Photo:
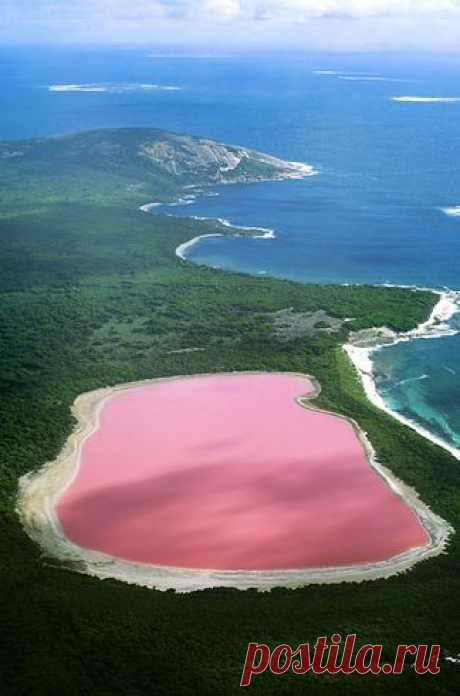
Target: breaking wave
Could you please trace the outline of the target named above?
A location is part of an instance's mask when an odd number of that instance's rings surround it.
[[[113,93],[136,92],[171,91],[176,91],[182,89],[177,86],[140,83],[88,83],[86,84],[56,84],[47,86],[48,91],[53,92],[109,92]]]
[[[460,97],[432,97],[410,96],[400,96],[396,97],[390,97],[391,100],[396,102],[417,103],[451,103],[460,102]]]
[[[450,207],[446,207],[440,209],[444,212],[447,216],[454,217],[459,217],[460,219],[460,206],[454,206]]]

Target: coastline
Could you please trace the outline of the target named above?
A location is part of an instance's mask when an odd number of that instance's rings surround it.
[[[268,591],[276,587],[295,588],[307,585],[362,581],[387,578],[408,570],[416,563],[443,553],[453,528],[420,501],[417,493],[396,478],[391,471],[377,461],[371,444],[356,422],[349,418],[365,450],[368,462],[385,481],[390,488],[407,503],[418,517],[430,540],[429,544],[412,549],[384,561],[344,567],[274,571],[220,571],[165,567],[131,562],[79,547],[65,537],[55,513],[55,503],[78,474],[80,452],[85,441],[99,426],[99,417],[104,404],[118,391],[172,379],[194,378],[189,376],[147,380],[98,390],[80,395],[75,401],[72,411],[77,421],[77,425],[55,461],[49,462],[37,472],[27,474],[20,478],[17,511],[27,534],[42,548],[46,555],[66,563],[70,569],[104,579],[111,578],[161,590],[173,589],[179,592],[189,592],[208,588],[225,587],[243,590],[253,588],[259,591]],[[458,308],[452,298],[457,294],[427,289],[440,295],[440,299],[428,320],[415,329],[401,335],[386,329],[386,341],[380,345],[364,346],[348,343],[342,347],[357,370],[369,400],[430,440],[443,447],[460,459],[459,453],[397,414],[385,405],[377,391],[372,374],[371,353],[391,343],[417,338],[446,336],[446,327],[440,332],[441,323],[452,317]],[[186,251],[201,238],[230,235],[238,236],[238,229],[243,230],[250,236],[268,239],[275,236],[274,231],[255,227],[236,227],[226,220],[215,220],[223,226],[229,228],[229,232],[219,232],[197,236],[178,246],[174,252],[181,259],[187,261]],[[284,172],[268,180],[278,180],[310,176],[317,172],[309,165],[293,164],[293,172]],[[308,402],[319,394],[319,384],[317,392],[298,401],[303,407],[316,408]],[[144,212],[167,204],[149,203],[138,208]],[[179,205],[193,203],[194,199],[192,195]],[[263,232],[258,235],[249,232]],[[239,183],[229,181],[220,183]]]
[[[267,156],[265,160],[275,168],[271,177],[262,177],[252,178],[249,176],[246,178],[231,180],[218,180],[201,184],[197,186],[193,184],[183,187],[193,192],[191,193],[183,194],[168,202],[156,201],[146,203],[138,206],[138,210],[148,213],[156,208],[163,207],[178,207],[193,204],[199,196],[212,197],[219,196],[218,192],[203,190],[213,186],[225,186],[240,183],[258,183],[308,178],[317,175],[318,171],[311,165],[303,162],[286,161]],[[219,219],[222,224],[232,227],[235,227],[227,221]],[[230,171],[230,168],[220,170],[221,172]],[[254,229],[242,227],[239,229]],[[215,219],[213,218],[201,218],[204,219]]]
[[[417,339],[430,339],[456,335],[458,331],[445,324],[460,311],[460,291],[450,290],[440,290],[432,288],[384,283],[384,287],[395,287],[419,291],[427,291],[438,295],[439,299],[427,320],[408,332],[397,333],[386,327],[378,327],[360,332],[341,347],[354,367],[363,386],[366,396],[373,404],[436,445],[442,447],[460,461],[460,450],[450,445],[441,438],[431,433],[414,421],[399,414],[387,405],[377,389],[374,377],[374,370],[371,357],[373,353],[391,345]],[[175,248],[175,255],[183,261],[189,261],[186,254],[187,250],[203,239],[209,237],[242,236],[237,233],[229,232],[198,235]],[[266,228],[238,227],[223,219],[215,218],[215,221],[232,230],[242,229],[248,232],[262,230]],[[273,230],[267,230],[261,235],[245,235],[252,238],[274,239],[276,236]],[[364,333],[372,345],[360,345]],[[202,218],[194,215],[194,219],[214,220],[214,218]]]
[[[224,236],[224,233],[209,233],[207,234],[199,235],[185,242],[180,245],[175,249],[175,253],[177,257],[184,261],[187,261],[186,254],[185,256],[186,251],[200,240],[200,239],[210,237],[220,237]]]
[[[301,179],[313,176],[318,173],[313,166],[306,163],[290,161],[284,161],[284,170],[282,167],[272,178],[246,179],[243,183],[257,183],[265,181],[273,181]],[[186,216],[196,220],[211,221],[219,224],[223,227],[232,230],[239,230],[243,231],[252,238],[267,239],[276,239],[275,230],[269,228],[240,226],[233,224],[225,218],[219,218],[196,216]],[[197,193],[188,194],[170,202],[164,203],[157,201],[144,204],[138,207],[140,212],[148,213],[162,207],[177,207],[193,204],[199,196],[218,196],[219,192],[204,192],[201,186]],[[196,236],[180,245],[175,250],[176,256],[186,262],[186,251],[203,238],[225,236],[225,231],[221,233],[210,233]],[[242,181],[229,181],[215,182],[215,186],[234,184]],[[268,158],[275,163],[283,162],[274,158]],[[237,232],[231,236],[239,236]],[[193,185],[187,188],[195,189]],[[252,232],[262,234],[248,234]]]
[[[294,179],[303,178],[311,176],[314,176],[318,173],[313,166],[306,163],[290,161],[288,161],[287,164],[292,166],[293,171],[291,174],[287,173],[285,177],[287,179]]]
[[[440,338],[458,333],[445,323],[460,311],[460,293],[456,291],[444,291],[428,289],[432,292],[439,295],[439,300],[433,309],[429,318],[413,330],[399,334],[384,327],[374,329],[373,334],[368,332],[358,332],[350,337],[348,343],[344,344],[342,348],[355,369],[366,394],[371,403],[428,440],[446,450],[455,458],[460,461],[460,451],[413,421],[390,408],[379,393],[375,381],[372,354],[386,347],[411,340]],[[426,288],[416,288],[421,290]]]
[[[388,487],[410,507],[427,533],[430,542],[383,561],[341,567],[266,571],[222,571],[166,567],[127,561],[81,547],[71,542],[65,535],[58,520],[55,508],[58,500],[78,474],[82,448],[87,439],[99,428],[101,412],[107,401],[120,391],[172,380],[201,378],[213,375],[191,375],[145,380],[87,392],[77,397],[72,408],[77,424],[55,460],[46,464],[36,472],[29,473],[20,478],[16,508],[25,531],[45,554],[67,564],[70,569],[104,579],[111,578],[160,590],[172,589],[182,593],[210,588],[223,587],[245,590],[251,588],[264,592],[279,587],[295,589],[306,585],[364,581],[387,578],[408,570],[416,563],[443,553],[453,530],[449,524],[430,510],[419,498],[417,492],[396,478],[391,471],[377,460],[373,448],[366,435],[355,421],[335,413],[324,411],[330,415],[348,420],[353,426],[363,447],[368,463],[385,482]],[[304,408],[319,410],[312,402],[320,392],[320,384],[311,376],[294,373],[281,374],[295,374],[311,381],[315,387],[314,391],[297,399],[297,403]],[[227,374],[257,374],[236,372]]]
[[[186,254],[187,250],[204,238],[229,236],[236,237],[245,236],[254,239],[276,239],[275,231],[271,229],[259,227],[246,227],[234,225],[224,218],[216,218],[196,216],[192,216],[192,219],[199,220],[205,220],[218,223],[222,226],[231,230],[241,230],[245,232],[244,236],[237,232],[233,233],[220,232],[198,235],[179,245],[175,250],[175,255],[183,261],[188,261]]]

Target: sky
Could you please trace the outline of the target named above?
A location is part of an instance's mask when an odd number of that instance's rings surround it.
[[[401,49],[447,51],[460,51],[460,0],[0,0],[0,44],[50,44],[59,43],[176,45],[249,48],[253,46],[271,46],[284,45],[314,50],[372,50]]]

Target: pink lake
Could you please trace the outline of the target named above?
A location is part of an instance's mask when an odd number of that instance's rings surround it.
[[[57,514],[65,534],[73,543],[123,559],[165,566],[223,570],[262,570],[335,567],[383,560],[428,543],[428,536],[412,509],[394,493],[369,464],[356,433],[348,420],[301,407],[295,400],[315,389],[308,379],[288,374],[256,374],[186,378],[130,388],[114,394],[103,406],[99,427],[82,446],[79,471],[74,481],[57,502]]]

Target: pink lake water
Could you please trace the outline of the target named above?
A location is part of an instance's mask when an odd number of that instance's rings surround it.
[[[428,536],[412,509],[389,489],[384,480],[372,469],[352,425],[347,420],[301,407],[295,399],[314,390],[312,383],[298,375],[256,374],[186,378],[137,387],[116,393],[104,404],[98,429],[83,444],[77,477],[58,501],[57,514],[66,536],[77,545],[128,560],[175,567],[249,570],[332,567],[383,560],[428,542]]]

